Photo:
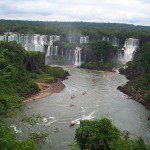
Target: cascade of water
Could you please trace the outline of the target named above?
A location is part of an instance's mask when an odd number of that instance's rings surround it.
[[[50,53],[51,51],[50,56],[54,55],[53,54],[53,46],[50,47]]]
[[[58,53],[58,46],[54,46],[54,55],[57,55]]]
[[[47,54],[46,52],[46,57],[50,56],[50,45],[48,45]]]
[[[80,47],[76,47],[74,55],[74,60],[75,58],[74,63],[75,66],[80,66],[81,64],[81,48]]]
[[[62,58],[64,56],[63,47],[62,49]]]
[[[27,50],[27,44],[24,45],[25,50]]]
[[[58,46],[56,46],[56,51],[55,55],[58,55]]]
[[[69,60],[71,60],[71,49],[69,52]]]
[[[119,46],[119,39],[117,38],[113,38],[112,45],[115,46]]]
[[[126,40],[123,48],[124,52],[124,55],[122,59],[123,64],[124,63],[128,63],[127,62],[132,60],[133,56],[133,54],[137,49],[138,47],[139,49],[139,39],[129,38],[127,39]]]
[[[111,41],[110,40],[108,36],[107,38],[107,42]]]
[[[37,51],[37,44],[34,44],[34,50]]]
[[[68,56],[67,55],[67,49],[65,52],[66,61],[67,59]]]
[[[103,56],[101,52],[101,62],[103,62]]]
[[[123,59],[122,52],[121,51],[123,50],[119,49],[118,50],[118,60],[122,61],[121,60]]]

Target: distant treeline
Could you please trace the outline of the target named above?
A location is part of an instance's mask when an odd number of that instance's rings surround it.
[[[130,24],[110,23],[105,23],[77,22],[58,22],[35,21],[31,21],[11,20],[0,20],[0,34],[2,34],[5,32],[16,32],[30,34],[35,34],[33,33],[40,34],[56,34],[61,35],[62,38],[66,38],[66,34],[70,32],[71,31],[78,33],[82,35],[87,35],[93,40],[97,40],[101,38],[102,36],[117,37],[120,39],[120,43],[123,44],[125,39],[129,37],[131,37],[140,39],[142,46],[144,42],[150,41],[150,26],[137,26]]]

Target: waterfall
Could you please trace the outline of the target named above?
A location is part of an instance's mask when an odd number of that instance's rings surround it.
[[[101,52],[101,62],[103,62],[103,56]]]
[[[51,46],[50,49],[51,54],[49,55],[52,56],[53,54],[53,46]]]
[[[50,56],[50,45],[48,45],[47,54],[46,52],[46,57]]]
[[[132,60],[134,52],[138,49],[136,48],[139,48],[139,39],[129,38],[127,39],[126,40],[123,48],[124,52],[124,55],[122,59],[123,64],[124,63],[128,63],[127,62]]]
[[[69,60],[71,60],[71,49],[69,52]]]
[[[102,40],[105,41],[110,42],[110,38],[108,37],[102,37]]]
[[[118,59],[120,62],[123,58],[122,54],[122,50],[120,49],[118,49]]]
[[[119,46],[119,39],[115,37],[114,39],[113,37],[112,45],[115,46]]]
[[[80,66],[81,64],[81,48],[80,47],[76,47],[74,55],[74,65],[76,66]]]
[[[58,55],[58,46],[56,46],[56,55]]]
[[[62,57],[64,57],[63,47],[62,50]]]
[[[55,46],[54,49],[54,55],[56,55],[57,57],[58,53],[58,46]]]

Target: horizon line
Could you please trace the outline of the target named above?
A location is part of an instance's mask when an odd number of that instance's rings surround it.
[[[78,20],[71,21],[67,20],[69,21],[57,20],[53,21],[55,20],[32,20],[28,19],[30,20],[26,19],[5,19],[1,18],[3,19],[0,18],[0,20],[13,21],[26,21],[41,22],[66,22],[64,23],[70,22],[74,23],[79,22],[86,23],[90,23],[105,24],[117,24],[132,25],[137,26],[150,27],[150,25],[143,25],[130,23],[124,22],[96,22],[90,21],[92,22],[88,21],[81,21],[83,20],[79,21],[80,20],[76,21]]]

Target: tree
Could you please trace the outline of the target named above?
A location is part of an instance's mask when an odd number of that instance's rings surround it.
[[[89,150],[148,150],[148,146],[150,146],[145,144],[142,138],[138,138],[134,141],[130,140],[129,137],[129,132],[125,131],[122,134],[120,130],[116,128],[110,120],[106,118],[103,118],[99,120],[89,121],[81,121],[80,127],[76,130],[75,138],[77,142],[81,149],[82,150],[88,149]]]
[[[92,59],[95,59],[99,61],[102,61],[103,59],[104,62],[110,60],[114,58],[117,53],[117,49],[111,45],[111,44],[106,41],[92,41],[90,44],[92,52],[94,53],[94,58]]]

